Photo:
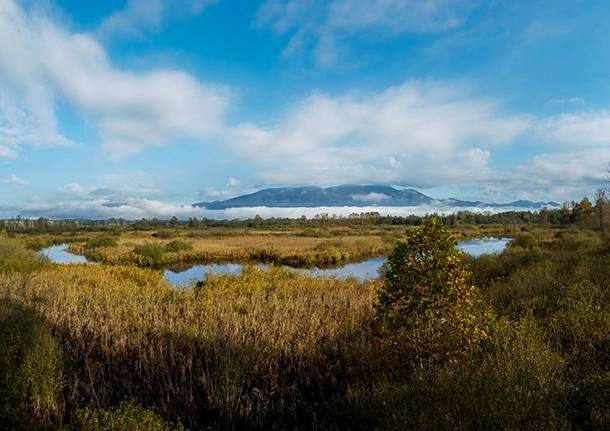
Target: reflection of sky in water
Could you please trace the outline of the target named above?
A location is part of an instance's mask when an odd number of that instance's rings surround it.
[[[182,269],[173,268],[164,270],[164,275],[172,285],[178,285],[187,286],[198,280],[203,280],[208,272],[220,274],[237,274],[241,272],[243,264],[225,263],[223,264],[214,264],[196,265]],[[319,276],[353,277],[362,281],[378,277],[380,268],[387,259],[383,257],[376,257],[360,262],[350,263],[337,268],[327,269],[300,269],[306,273]],[[502,252],[510,240],[506,238],[485,238],[482,239],[462,241],[457,245],[464,252],[474,256],[479,256],[483,254],[498,253]],[[72,254],[65,250],[67,244],[46,248],[42,252],[55,262],[60,263],[82,263],[87,261],[85,257]],[[258,268],[265,268],[269,265],[257,264]]]
[[[329,276],[346,277],[351,276],[361,281],[378,277],[380,268],[386,260],[386,257],[376,257],[360,262],[350,263],[337,268],[327,269],[301,269],[299,270],[309,274],[320,276]],[[172,285],[187,285],[195,281],[204,279],[207,272],[214,272],[220,274],[237,274],[241,272],[242,268],[242,264],[210,264],[206,265],[196,265],[179,272],[168,269],[163,272]],[[475,256],[479,256],[483,254],[498,253],[502,252],[510,240],[505,238],[501,239],[489,238],[484,239],[463,241],[459,243],[458,247],[466,253]],[[269,265],[259,264],[258,267],[264,268]]]
[[[457,246],[466,253],[476,257],[486,254],[496,254],[502,252],[505,248],[510,240],[509,238],[485,238],[481,239],[462,241]]]
[[[75,255],[65,250],[70,245],[66,244],[62,244],[43,249],[41,253],[46,256],[52,261],[56,263],[86,263],[87,259],[83,256]]]

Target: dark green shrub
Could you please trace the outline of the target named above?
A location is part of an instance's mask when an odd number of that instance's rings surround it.
[[[564,361],[548,344],[541,329],[531,319],[518,322],[502,321],[491,333],[489,339],[482,348],[471,351],[470,355],[458,360],[426,365],[416,370],[406,379],[387,379],[370,388],[357,387],[349,389],[343,401],[344,410],[351,413],[345,417],[348,424],[347,429],[444,430],[552,430],[569,429],[568,418],[564,408],[565,398],[561,376]]]
[[[133,402],[125,402],[120,404],[117,408],[110,410],[96,409],[98,410],[90,409],[80,411],[78,415],[79,421],[79,425],[83,430],[90,431],[179,431],[184,429],[181,425],[175,426],[165,421],[153,411],[145,408]]]
[[[31,310],[11,301],[0,299],[0,383],[0,429],[52,429],[63,413],[60,398],[63,385],[63,363],[60,347],[47,326]]]
[[[191,244],[187,242],[183,241],[175,240],[170,242],[164,246],[164,250],[167,252],[177,252],[181,251],[190,250],[193,248]]]
[[[134,247],[133,252],[138,255],[143,257],[144,262],[142,263],[153,266],[161,264],[163,260],[163,255],[165,250],[163,246],[159,244],[155,243],[147,243]]]
[[[153,237],[161,239],[170,239],[175,237],[176,233],[172,230],[159,230],[161,231],[154,232],[152,235]]]
[[[90,239],[86,241],[85,247],[89,249],[95,248],[106,247],[116,247],[118,244],[118,238],[110,236],[106,237],[99,237]]]

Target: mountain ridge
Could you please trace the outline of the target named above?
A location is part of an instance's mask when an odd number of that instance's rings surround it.
[[[513,208],[540,209],[547,207],[557,207],[561,205],[553,201],[541,202],[521,200],[505,203],[488,203],[480,201],[468,201],[451,198],[447,199],[434,199],[412,188],[400,189],[385,185],[360,185],[347,184],[323,188],[318,186],[280,187],[262,189],[255,192],[234,197],[229,199],[194,203],[193,206],[205,208],[211,210],[222,210],[230,208],[259,207],[278,207],[285,208],[308,207],[339,207],[352,206],[356,207],[371,206],[406,207],[423,205],[438,206],[492,208]]]

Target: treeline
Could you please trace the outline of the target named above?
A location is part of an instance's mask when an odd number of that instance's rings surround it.
[[[113,219],[99,220],[78,219],[70,220],[54,220],[42,217],[35,219],[17,217],[9,219],[0,220],[0,231],[25,233],[32,232],[74,232],[108,230],[149,230],[163,228],[196,229],[215,227],[236,228],[343,227],[359,226],[392,225],[419,226],[426,217],[415,215],[400,216],[382,215],[377,212],[363,212],[342,216],[325,213],[321,213],[311,218],[303,216],[299,218],[264,218],[258,215],[250,219],[219,220],[193,217],[183,220],[173,217],[169,219],[145,218],[138,220]],[[578,224],[591,228],[605,230],[610,226],[610,196],[604,191],[598,191],[594,204],[586,197],[579,202],[567,202],[559,209],[544,208],[538,211],[508,211],[499,213],[462,211],[445,215],[434,214],[445,226],[474,225],[550,224],[564,226],[574,224]]]

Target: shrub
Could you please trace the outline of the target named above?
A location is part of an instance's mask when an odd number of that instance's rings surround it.
[[[89,249],[103,247],[116,247],[118,244],[118,239],[115,237],[109,236],[107,237],[100,237],[88,239],[86,243],[85,247]]]
[[[159,244],[155,243],[147,243],[134,247],[133,252],[140,256],[144,259],[143,264],[152,266],[161,264],[163,260],[163,255],[165,250],[164,247]]]
[[[441,364],[429,364],[417,370],[406,380],[386,380],[370,391],[348,393],[347,397],[352,403],[352,410],[365,416],[357,418],[361,423],[369,422],[370,429],[456,430],[551,430],[569,429],[567,417],[564,407],[564,395],[561,375],[563,364],[562,358],[550,348],[540,328],[531,319],[518,322],[503,321],[492,331],[484,349],[473,350],[470,355],[458,360]]]
[[[164,246],[164,250],[167,252],[177,252],[181,251],[190,250],[193,248],[191,244],[187,242],[176,240],[175,240],[168,243]]]
[[[382,331],[400,345],[405,347],[419,357],[443,358],[459,355],[485,337],[484,316],[477,310],[476,289],[471,283],[471,274],[466,270],[463,255],[456,247],[455,242],[437,218],[428,218],[408,236],[406,242],[398,242],[388,259],[388,264],[384,286],[379,293],[377,311]]]
[[[184,429],[181,425],[175,426],[165,421],[153,411],[145,408],[134,402],[125,402],[120,404],[117,408],[111,410],[97,409],[98,410],[91,409],[83,410],[78,413],[79,425],[83,430],[92,431],[105,431],[109,430],[116,431],[179,431]]]
[[[154,232],[152,235],[153,237],[161,239],[170,239],[175,237],[176,235],[175,231],[169,230],[159,230],[161,231]]]
[[[510,247],[517,247],[530,250],[534,248],[537,244],[536,240],[532,234],[528,232],[523,232],[515,235],[510,243]]]
[[[62,368],[62,356],[58,343],[53,337],[48,327],[35,315],[33,311],[6,299],[0,299],[0,382],[0,429],[24,429],[51,428],[52,424],[56,423],[61,413],[60,395],[63,383]]]

